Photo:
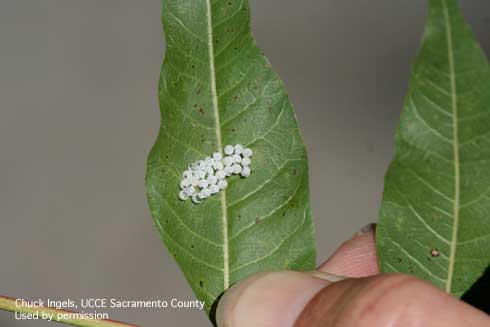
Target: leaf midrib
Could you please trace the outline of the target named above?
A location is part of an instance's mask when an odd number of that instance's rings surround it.
[[[213,109],[215,117],[215,125],[217,144],[217,151],[222,153],[222,140],[220,119],[216,84],[215,69],[214,56],[213,33],[211,6],[210,0],[206,0],[208,27],[208,51],[210,70],[210,79],[212,98]],[[222,190],[221,195],[222,229],[223,227],[223,286],[226,291],[229,287],[229,260],[228,237],[227,203],[226,202],[226,190]]]
[[[460,168],[459,149],[458,126],[458,113],[456,81],[454,62],[453,47],[452,32],[450,24],[449,14],[446,0],[440,0],[442,1],[445,24],[448,53],[448,58],[450,73],[451,95],[452,117],[453,139],[454,169],[455,187],[454,194],[453,211],[454,216],[450,249],[448,272],[445,290],[449,293],[451,293],[452,287],[452,283],[456,254],[456,249],[458,233],[459,221],[460,193]]]

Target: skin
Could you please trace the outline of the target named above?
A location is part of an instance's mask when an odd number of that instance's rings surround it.
[[[250,277],[235,285],[226,292],[218,307],[217,316],[218,327],[287,327],[291,326],[304,327],[420,327],[424,326],[437,327],[454,327],[459,326],[486,327],[490,326],[490,317],[484,313],[442,291],[428,283],[412,276],[401,274],[379,274],[374,237],[374,225],[365,228],[343,244],[331,257],[314,272],[303,273],[289,271],[260,273]]]

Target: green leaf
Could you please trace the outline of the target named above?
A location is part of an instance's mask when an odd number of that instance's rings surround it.
[[[428,20],[420,51],[413,66],[410,85],[399,126],[396,133],[396,154],[387,174],[377,233],[378,252],[382,271],[411,273],[430,281],[449,293],[459,297],[479,278],[490,263],[490,73],[487,58],[478,45],[458,9],[457,0],[430,0]]]
[[[148,158],[147,193],[152,214],[165,244],[178,263],[198,298],[205,301],[208,313],[221,293],[234,283],[258,271],[281,269],[313,269],[315,262],[315,249],[309,202],[307,159],[305,148],[292,107],[283,84],[272,70],[268,61],[256,46],[250,31],[249,6],[247,0],[165,0],[162,13],[166,42],[166,53],[160,80],[159,95],[161,110],[161,126],[158,138]],[[230,177],[228,189],[198,204],[178,200],[179,182],[182,173],[189,164],[223,149],[225,144],[243,144],[253,149],[252,174],[249,178]]]

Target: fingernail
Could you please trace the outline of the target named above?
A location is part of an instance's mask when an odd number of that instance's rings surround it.
[[[288,271],[257,274],[235,285],[225,293],[218,306],[216,319],[219,327],[266,326],[292,326],[306,304],[323,288],[332,282],[328,279],[318,277],[311,273],[305,273]]]
[[[347,277],[337,275],[321,271],[315,270],[314,271],[306,272],[307,273],[315,277],[331,282],[337,282],[346,279]]]
[[[376,224],[374,223],[370,223],[359,230],[354,236],[359,236],[368,233],[374,232]]]

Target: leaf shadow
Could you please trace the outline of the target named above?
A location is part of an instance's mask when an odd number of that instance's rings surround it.
[[[490,302],[488,298],[490,291],[490,264],[481,277],[473,284],[469,290],[465,292],[461,299],[465,302],[489,314],[490,314]]]
[[[209,318],[213,326],[217,326],[216,315],[216,313],[219,301],[220,301],[224,294],[224,292],[222,292],[217,298],[212,305],[209,314]]]

